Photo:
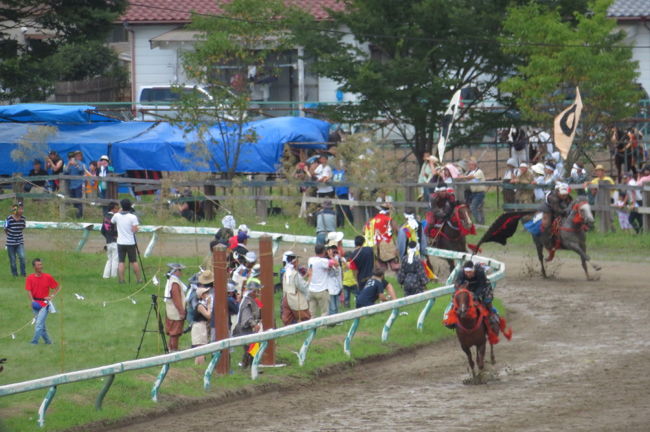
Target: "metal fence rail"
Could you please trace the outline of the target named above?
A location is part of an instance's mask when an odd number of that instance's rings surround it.
[[[445,286],[430,290],[423,293],[333,315],[322,317],[299,323],[250,335],[226,339],[183,351],[146,358],[121,362],[94,368],[65,373],[23,382],[0,386],[0,397],[43,389],[49,389],[38,410],[38,425],[44,426],[46,412],[56,393],[58,386],[71,383],[101,378],[106,378],[104,385],[97,397],[95,405],[97,409],[101,409],[102,403],[112,384],[116,375],[131,371],[162,366],[151,391],[152,400],[157,401],[160,388],[172,364],[206,355],[212,356],[204,372],[203,385],[206,390],[210,388],[213,372],[223,350],[260,342],[260,348],[254,357],[251,368],[251,378],[256,379],[258,375],[258,366],[269,341],[299,333],[308,332],[306,338],[297,354],[300,366],[304,365],[309,348],[319,328],[330,325],[351,321],[350,328],[344,341],[344,353],[351,357],[351,343],[361,319],[370,316],[389,311],[390,315],[383,327],[381,337],[382,342],[387,341],[393,324],[399,316],[399,309],[411,305],[425,303],[417,321],[417,329],[422,330],[424,322],[437,298],[452,293],[454,288],[451,282],[459,270],[463,261],[470,258],[469,254],[432,248],[428,248],[429,255],[455,260],[457,264],[455,269],[450,275]],[[493,285],[505,275],[505,264],[485,257],[473,256],[473,261],[484,264],[487,268],[488,278]],[[44,222],[34,222],[39,228],[54,227]],[[313,237],[304,236],[294,236],[296,241],[301,237],[313,243]],[[267,233],[276,239],[288,236],[283,234]],[[75,226],[70,228],[84,229],[84,227]]]

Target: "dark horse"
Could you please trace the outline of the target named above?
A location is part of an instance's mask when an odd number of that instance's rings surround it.
[[[479,375],[483,371],[487,340],[487,317],[481,311],[475,302],[473,294],[468,289],[461,288],[455,292],[453,300],[453,309],[457,316],[457,322],[455,326],[456,334],[462,349],[466,354],[473,377],[476,377],[475,367],[475,363],[472,357],[471,347],[476,347],[476,364],[478,365]],[[493,345],[490,343],[490,348],[491,364],[495,364],[495,359]]]
[[[583,269],[588,280],[592,280],[588,272],[587,263],[590,259],[586,252],[586,231],[593,225],[594,219],[589,203],[580,197],[573,201],[569,215],[560,220],[554,242],[558,249],[572,250],[580,256]],[[543,245],[539,235],[532,235],[536,247],[538,256],[541,266],[543,278],[547,277],[544,263],[543,250],[546,245]],[[590,262],[589,264],[597,271],[601,270],[601,267]]]
[[[475,234],[475,229],[471,219],[469,209],[466,204],[462,203],[456,205],[450,217],[444,220],[440,227],[427,226],[426,233],[428,238],[429,246],[441,249],[463,252],[467,252],[466,234]],[[449,267],[449,272],[453,271],[455,264],[454,260],[447,260]],[[427,215],[427,221],[433,220],[429,212]]]

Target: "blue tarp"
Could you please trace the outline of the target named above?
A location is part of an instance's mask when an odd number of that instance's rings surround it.
[[[212,127],[209,132],[215,141],[208,146],[211,158],[200,157],[187,151],[188,146],[197,141],[195,133],[185,134],[182,129],[164,122],[104,122],[77,124],[45,123],[14,123],[0,122],[0,174],[27,173],[31,167],[30,161],[17,162],[12,159],[11,152],[30,130],[39,126],[52,126],[57,128],[57,132],[47,138],[46,149],[40,155],[30,155],[30,159],[37,157],[42,160],[48,150],[57,150],[65,162],[67,151],[82,150],[86,164],[104,154],[109,156],[116,171],[120,173],[129,170],[190,171],[205,171],[220,172],[230,165],[225,163],[225,153],[233,154],[234,144],[224,145],[219,127]],[[275,173],[280,166],[285,144],[291,142],[297,147],[307,147],[325,150],[329,132],[329,124],[322,120],[292,117],[282,117],[251,122],[244,125],[245,135],[254,131],[255,142],[242,145],[236,172]],[[223,150],[230,149],[230,153]]]
[[[18,104],[16,105],[0,106],[0,122],[46,122],[69,123],[108,122],[119,122],[119,120],[104,116],[93,112],[97,110],[95,106],[67,106],[47,104]]]

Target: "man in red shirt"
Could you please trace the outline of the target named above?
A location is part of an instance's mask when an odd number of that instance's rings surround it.
[[[30,304],[35,316],[35,332],[31,344],[38,344],[41,336],[46,344],[51,344],[52,342],[48,335],[45,323],[51,304],[51,300],[58,292],[60,288],[58,283],[51,275],[42,272],[43,265],[39,258],[35,258],[32,262],[34,269],[34,273],[29,275],[26,279],[25,288],[28,292],[30,300]]]

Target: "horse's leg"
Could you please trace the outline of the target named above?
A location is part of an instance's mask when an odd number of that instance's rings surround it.
[[[461,345],[462,350],[464,351],[467,357],[468,361],[471,371],[473,378],[476,374],[475,371],[475,364],[473,360],[471,351],[471,347],[467,346]]]
[[[580,247],[583,252],[587,255],[587,261],[592,267],[595,271],[599,271],[603,268],[602,267],[592,262],[591,261],[587,254],[586,236],[582,236],[582,237],[579,242]]]
[[[486,342],[487,341],[483,341],[483,343],[479,345],[477,345],[477,362],[479,370],[481,373],[483,371],[485,364]]]
[[[588,255],[584,252],[578,243],[574,241],[565,243],[563,240],[563,245],[565,249],[573,251],[579,255],[581,259],[581,264],[585,273],[587,280],[591,280],[591,277],[588,272],[587,263],[590,259]]]
[[[533,238],[536,248],[538,257],[541,267],[542,276],[547,279],[547,276],[544,264],[543,247],[543,245],[539,236],[533,236]]]
[[[490,345],[490,357],[491,363],[493,366],[496,362],[494,352],[494,347],[491,343]]]

